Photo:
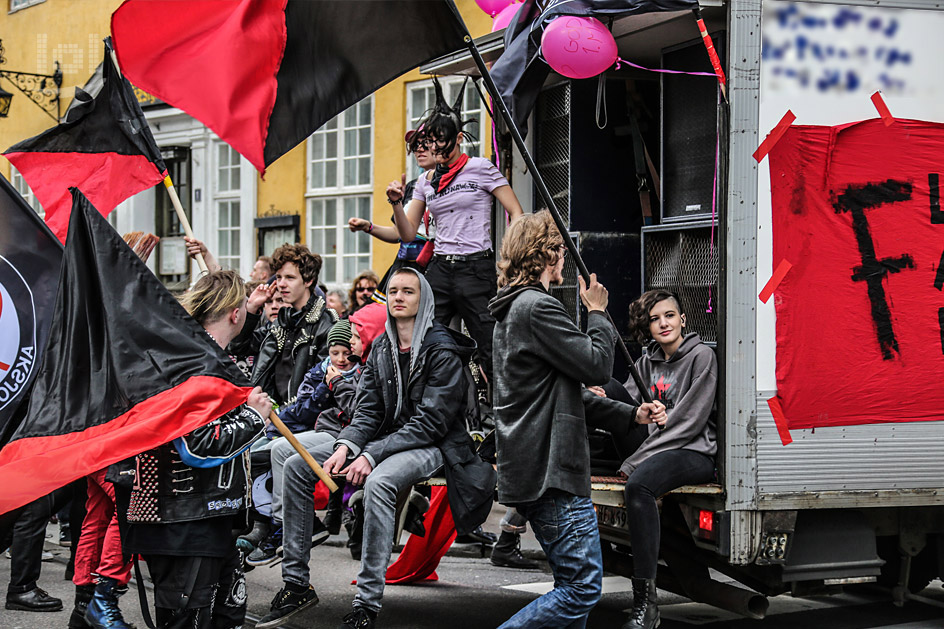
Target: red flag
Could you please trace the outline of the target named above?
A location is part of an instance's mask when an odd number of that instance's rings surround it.
[[[184,11],[179,0],[126,0],[112,16],[112,31],[122,69],[137,86],[199,119],[261,171],[328,121],[401,74],[425,62],[465,47],[467,31],[450,0],[188,0]],[[422,34],[405,38],[404,33]]]
[[[55,235],[64,243],[73,201],[68,188],[78,186],[93,205],[106,215],[125,199],[162,181],[168,172],[129,82],[120,76],[112,63],[108,42],[103,65],[103,88],[94,99],[80,89],[75,90],[78,103],[60,125],[10,147],[4,154],[24,177],[45,210],[45,220]]]

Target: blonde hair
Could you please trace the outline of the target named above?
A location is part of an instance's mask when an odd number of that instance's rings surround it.
[[[497,287],[533,285],[538,283],[541,276],[548,264],[556,264],[560,255],[558,250],[563,244],[563,239],[549,212],[543,210],[533,214],[526,214],[513,221],[502,241],[501,252],[502,259],[498,264],[499,274]]]
[[[242,304],[246,298],[244,283],[237,272],[230,270],[223,270],[206,275],[198,280],[192,289],[180,298],[180,303],[195,320],[202,325],[214,323]]]

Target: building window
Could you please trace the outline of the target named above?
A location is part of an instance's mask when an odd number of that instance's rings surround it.
[[[13,186],[42,219],[46,218],[44,210],[24,178],[15,167],[11,166],[11,182]]]
[[[9,11],[12,12],[45,2],[45,0],[10,0],[9,5]]]
[[[217,217],[218,237],[217,258],[223,268],[239,271],[241,258],[240,236],[241,220],[241,205],[240,201],[241,179],[240,175],[241,159],[239,154],[226,144],[220,142],[217,146],[216,181],[216,191],[215,200]]]
[[[471,80],[466,85],[462,101],[462,120],[472,120],[464,129],[476,137],[474,141],[467,137],[461,146],[463,151],[473,157],[482,157],[482,142],[484,131],[481,123],[484,119],[484,109],[479,95]],[[422,81],[409,84],[408,91],[407,129],[415,129],[435,103],[434,89],[432,81]],[[463,84],[463,78],[440,78],[447,101],[450,105],[454,103]],[[421,171],[412,155],[408,160],[408,179],[417,178]]]
[[[373,117],[372,98],[368,97],[331,120],[313,134],[308,140],[308,191],[309,245],[312,251],[322,256],[323,266],[319,280],[330,287],[345,286],[362,270],[370,266],[371,238],[361,233],[352,233],[347,227],[348,220],[353,217],[371,219]]]

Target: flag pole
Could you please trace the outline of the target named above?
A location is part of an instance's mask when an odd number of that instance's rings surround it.
[[[492,98],[494,111],[498,113],[511,133],[514,142],[522,156],[543,201],[551,215],[580,274],[589,286],[590,274],[572,239],[549,190],[534,161],[517,126],[508,111],[505,103],[471,35],[467,32],[464,38],[474,62],[481,74],[487,90]],[[617,344],[628,365],[631,376],[645,402],[652,402],[652,398],[635,365],[619,331],[617,337]],[[604,311],[608,320],[616,327],[609,312]]]
[[[331,494],[339,489],[334,481],[314,459],[310,453],[303,447],[291,431],[278,416],[274,410],[270,411],[269,419],[277,429],[289,442],[321,481],[325,483]]]
[[[169,174],[164,177],[163,182],[167,190],[178,219],[182,226],[185,234],[189,238],[194,239],[193,233]],[[203,275],[209,273],[208,267],[202,253],[198,253],[195,257]],[[112,62],[119,76],[123,76],[120,68],[115,50],[112,47],[109,51]]]

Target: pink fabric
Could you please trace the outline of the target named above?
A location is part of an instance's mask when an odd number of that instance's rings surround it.
[[[387,319],[387,309],[385,304],[373,303],[363,307],[349,317],[349,319],[355,326],[363,344],[363,351],[362,362],[366,362],[373,341],[384,332]]]
[[[115,506],[115,497],[113,484],[104,480],[107,467],[88,476],[88,495],[86,507],[87,511],[78,541],[75,557],[75,570],[73,583],[78,586],[94,584],[94,575],[111,578],[117,581],[119,585],[126,585],[130,579],[132,564],[124,561]]]

